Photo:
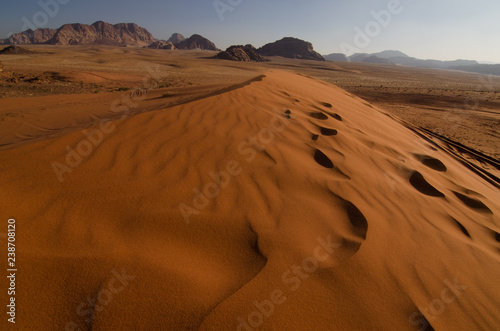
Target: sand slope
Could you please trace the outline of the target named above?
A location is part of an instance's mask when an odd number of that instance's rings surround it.
[[[162,97],[149,94],[142,113],[88,128],[89,139],[80,131],[0,152],[0,197],[3,218],[15,217],[18,223],[19,305],[17,329],[168,330],[198,329],[211,330],[342,330],[352,329],[399,330],[435,329],[440,330],[493,330],[499,327],[500,288],[497,283],[500,272],[500,170],[495,161],[465,151],[430,134],[391,119],[388,115],[337,87],[309,77],[277,71],[238,86],[210,92],[203,98],[168,108],[152,107]],[[91,129],[100,129],[103,140],[96,148],[81,141],[99,140],[100,135]],[[68,147],[88,153],[80,159],[68,155]],[[53,171],[54,161],[72,171],[57,174]],[[9,144],[20,143],[10,136]],[[38,129],[32,135],[40,138]]]

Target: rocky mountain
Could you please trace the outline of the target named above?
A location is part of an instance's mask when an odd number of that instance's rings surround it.
[[[456,60],[452,61],[430,60],[425,60],[411,57],[399,51],[384,51],[377,53],[370,54],[364,53],[357,53],[348,57],[349,62],[379,63],[386,64],[392,64],[423,68],[458,70],[468,72],[491,75],[500,75],[500,65],[496,64],[480,64],[479,62],[472,60]]]
[[[348,59],[346,55],[341,53],[334,53],[327,55],[323,55],[324,59],[328,61],[349,62],[348,61]]]
[[[28,30],[14,35],[2,41],[3,44],[14,44],[18,45],[31,44],[72,45],[104,45],[127,46],[144,46],[149,45],[156,40],[149,31],[133,23],[122,23],[114,25],[100,21],[90,25],[77,23],[64,25],[57,30],[47,29]]]
[[[235,61],[250,62],[264,62],[269,60],[265,58],[256,52],[256,48],[250,45],[243,46],[239,45],[237,46],[233,46],[229,47],[226,51],[218,53],[216,56],[217,58],[222,59]]]
[[[58,29],[52,38],[45,43],[55,45],[97,45],[132,46],[144,46],[149,45],[156,40],[149,31],[133,23],[122,23],[113,25],[99,20],[91,25],[81,24],[67,24]]]
[[[481,74],[492,75],[500,76],[500,64],[474,64],[476,65],[472,65],[452,66],[447,69],[456,70],[457,70],[469,72]]]
[[[145,46],[145,48],[156,49],[165,49],[172,50],[176,49],[176,48],[173,43],[169,41],[158,40],[147,46]]]
[[[182,34],[178,33],[174,33],[167,41],[172,43],[174,45],[179,43],[185,40],[185,38]]]
[[[367,58],[373,54],[361,53],[356,53],[348,57],[348,61],[351,62],[363,62],[363,60]]]
[[[434,68],[447,69],[456,66],[460,66],[477,65],[478,63],[477,61],[463,60],[448,61],[434,60],[424,60],[411,57],[403,58],[397,57],[389,59],[394,63],[407,66],[427,68]]]
[[[23,32],[19,33],[12,34],[9,38],[0,40],[0,44],[18,45],[37,44],[41,44],[52,38],[57,31],[58,30],[52,29],[44,28],[40,28],[34,31],[30,29]]]
[[[299,59],[312,60],[323,61],[325,60],[319,53],[315,52],[311,43],[296,38],[286,37],[282,39],[273,43],[270,43],[258,49],[257,52],[262,55],[267,56],[279,56],[287,58]]]
[[[384,51],[372,54],[369,54],[369,56],[373,55],[379,58],[390,59],[395,57],[399,57],[408,58],[409,56],[400,51],[394,50],[386,50]]]
[[[40,44],[61,45],[99,45],[122,46],[139,46],[160,49],[195,49],[219,51],[213,42],[197,34],[185,39],[180,33],[175,33],[170,37],[168,41],[156,40],[149,31],[133,23],[121,23],[113,25],[102,21],[98,21],[90,25],[77,23],[71,24],[66,24],[57,29],[47,29],[27,30],[23,32],[14,34],[6,39],[0,40],[0,44],[15,45]]]
[[[178,49],[187,50],[191,50],[196,49],[205,50],[220,51],[216,46],[214,43],[198,34],[195,34],[190,37],[189,38],[184,40],[179,43],[175,44],[175,47]]]
[[[257,48],[256,48],[252,45],[250,44],[246,44],[248,45],[243,46],[250,49],[256,52],[257,52]]]
[[[426,68],[434,68],[447,69],[452,67],[461,66],[465,66],[476,65],[479,63],[475,61],[465,60],[446,61],[434,60],[424,60],[411,57],[401,52],[397,51],[385,51],[377,53],[370,54],[364,53],[357,53],[352,55],[348,58],[350,62],[365,62],[366,59],[370,58],[372,62],[371,63],[386,63],[382,60],[375,60],[376,58],[383,59],[389,60],[390,63],[408,66]],[[370,57],[376,57],[375,59]],[[374,61],[380,61],[378,62],[373,62]]]
[[[373,55],[364,59],[362,62],[366,63],[381,64],[394,65],[394,63],[390,61],[390,60],[386,58],[383,58]]]
[[[387,59],[389,60],[393,58],[402,58],[400,59],[410,58],[409,56],[399,51],[387,50],[388,51],[384,51],[377,53],[356,53],[348,57],[348,61],[351,62],[364,62],[364,60],[370,57],[375,56],[376,58]]]

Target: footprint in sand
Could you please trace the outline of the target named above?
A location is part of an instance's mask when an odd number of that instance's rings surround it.
[[[290,110],[286,110],[284,113],[286,118],[289,119],[291,119],[291,112]]]
[[[321,127],[320,128],[321,134],[324,136],[334,136],[338,134],[338,132],[337,130]]]
[[[424,165],[434,170],[441,172],[446,172],[447,168],[441,161],[437,159],[427,155],[423,155],[415,154],[415,157]]]
[[[342,172],[339,168],[335,167],[333,163],[329,157],[327,156],[321,151],[317,149],[314,155],[314,159],[317,163],[325,168],[329,169],[333,169],[336,176],[338,180],[349,180],[352,178]],[[341,153],[338,154],[343,156]]]
[[[309,115],[313,118],[321,120],[328,120],[328,116],[323,113],[319,112],[314,112]]]
[[[318,127],[322,136],[334,136],[338,134],[338,131],[336,130],[322,127]],[[313,141],[317,141],[319,139],[319,135],[313,133],[312,135],[312,139]]]
[[[340,204],[345,211],[348,217],[350,223],[349,232],[352,234],[347,238],[342,238],[342,248],[347,250],[348,257],[352,257],[356,253],[358,252],[361,246],[367,237],[368,227],[368,221],[364,215],[356,205],[349,201],[344,199],[332,192],[333,195],[340,200]]]
[[[453,191],[453,192],[457,198],[463,202],[464,204],[470,208],[482,213],[493,214],[493,212],[482,202],[478,200],[469,197],[460,193]]]
[[[319,150],[316,150],[314,157],[315,161],[322,166],[329,169],[334,168],[334,164],[333,163],[324,153]]]
[[[419,324],[423,326],[418,330],[423,331],[435,331],[435,330],[431,325],[422,312],[416,308],[416,312],[412,314],[409,318],[411,320],[417,321],[418,319]]]
[[[331,117],[338,121],[343,121],[341,116],[339,114],[335,113],[328,113]]]
[[[333,105],[329,103],[325,102],[321,102],[320,104],[325,107],[329,108],[333,108]]]
[[[415,171],[410,178],[410,184],[417,190],[421,193],[429,196],[436,197],[445,197],[444,194],[439,191],[426,181],[422,174],[418,173],[420,172]]]
[[[368,223],[365,217],[359,209],[355,205],[348,201],[344,200],[344,206],[348,215],[349,220],[351,224],[351,231],[355,238],[342,238],[342,246],[347,249],[350,250],[352,255],[356,254],[360,250],[361,246],[366,239],[368,228]]]
[[[452,217],[453,218],[451,218],[454,222],[459,228],[462,232],[464,234],[468,237],[471,238],[471,237],[468,231],[467,230],[462,224]]]
[[[347,200],[343,200],[351,225],[356,229],[356,235],[366,240],[366,236],[368,228],[368,223],[365,217],[362,213],[354,204]]]

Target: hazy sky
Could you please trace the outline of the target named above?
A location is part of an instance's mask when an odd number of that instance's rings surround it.
[[[158,39],[168,39],[172,33],[178,32],[187,37],[195,33],[201,34],[214,42],[220,48],[225,48],[233,44],[251,43],[258,47],[286,36],[292,36],[312,42],[316,50],[322,54],[345,51],[345,45],[357,46],[360,51],[370,53],[394,48],[417,58],[451,60],[459,58],[500,63],[500,0],[356,0],[220,0],[218,4],[225,4],[222,22],[212,0],[8,0],[1,0],[0,23],[0,37],[4,38],[13,32],[20,32],[27,21],[36,26],[56,28],[66,23],[92,23],[100,19],[110,23],[133,22],[146,28]],[[67,3],[59,5],[59,12],[55,15],[46,15],[40,3]],[[376,22],[372,12],[388,11],[389,6],[392,10],[390,17],[382,14],[382,24]],[[356,31],[365,31],[368,27],[368,36],[359,36],[355,43]],[[49,12],[54,6],[49,6]]]

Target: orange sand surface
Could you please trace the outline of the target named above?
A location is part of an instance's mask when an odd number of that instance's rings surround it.
[[[110,108],[120,93],[2,100],[6,108],[25,102],[24,120],[9,119],[2,124],[0,143],[0,197],[3,219],[16,218],[17,276],[17,310],[15,330],[307,330],[494,330],[500,328],[500,163],[483,155],[397,120],[381,110],[331,84],[305,76],[273,70],[246,83],[230,87],[212,86],[181,90],[174,96],[164,96],[161,90],[151,91],[128,112]],[[2,293],[9,285],[2,276]]]

